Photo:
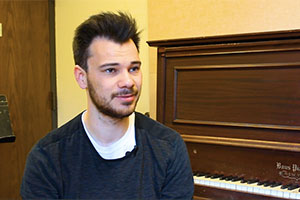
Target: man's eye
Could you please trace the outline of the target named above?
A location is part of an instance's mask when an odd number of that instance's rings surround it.
[[[135,66],[131,68],[130,67],[130,72],[138,72],[140,68],[139,66]]]
[[[116,70],[113,68],[109,68],[104,71],[107,73],[114,73]]]

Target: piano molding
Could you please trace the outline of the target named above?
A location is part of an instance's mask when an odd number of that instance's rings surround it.
[[[246,180],[256,179],[262,181],[270,181],[284,184],[300,185],[300,179],[300,146],[300,30],[282,31],[190,38],[154,41],[148,41],[149,46],[157,47],[157,120],[179,132],[187,144],[193,170],[203,172],[207,174],[222,174],[226,176],[242,177]],[[244,199],[247,192],[236,192],[222,188],[203,186],[196,184],[195,198],[224,199]],[[250,199],[263,199],[263,194],[256,194]],[[268,194],[266,199],[271,198]]]

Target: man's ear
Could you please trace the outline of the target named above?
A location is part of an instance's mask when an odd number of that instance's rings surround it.
[[[87,75],[86,71],[79,66],[80,65],[75,65],[74,70],[74,75],[77,82],[80,87],[80,88],[85,89],[87,88]]]

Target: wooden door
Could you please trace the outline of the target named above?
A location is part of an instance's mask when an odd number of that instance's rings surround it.
[[[51,70],[50,41],[51,37],[49,25],[49,5],[52,3],[47,0],[5,0],[0,2],[0,23],[2,23],[2,35],[0,38],[0,94],[5,94],[8,100],[11,121],[13,131],[16,136],[15,142],[11,143],[0,143],[0,199],[20,199],[19,191],[24,168],[27,155],[34,143],[52,129],[53,123],[52,112],[51,92],[54,88],[51,85]]]

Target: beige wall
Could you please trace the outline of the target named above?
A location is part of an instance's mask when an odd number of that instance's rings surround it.
[[[145,44],[148,37],[147,10],[147,0],[55,0],[56,23],[56,54],[57,76],[57,89],[58,111],[58,124],[59,126],[66,122],[82,111],[86,108],[86,93],[78,87],[73,75],[73,71],[74,65],[72,53],[72,40],[75,28],[91,15],[98,13],[101,11],[117,11],[119,10],[129,12],[137,21],[139,28],[143,30],[141,36],[140,57],[142,61],[142,69],[144,74],[143,79],[143,89],[137,109],[139,111],[143,113],[149,111],[149,96],[147,91],[149,91],[148,52],[148,46]]]
[[[300,29],[300,0],[162,0],[148,0],[148,10],[149,40],[154,40],[178,38],[207,36],[218,35],[242,33],[295,29]],[[149,63],[150,89],[150,113],[154,118],[156,115],[156,94],[156,65],[156,52],[155,48],[149,48]]]
[[[76,26],[89,16],[100,11],[107,10],[111,11],[122,10],[130,12],[137,20],[139,27],[144,30],[142,35],[141,48],[141,57],[143,64],[144,81],[143,92],[138,107],[138,111],[145,112],[150,111],[151,117],[156,118],[156,48],[148,48],[145,41],[152,40],[218,35],[279,30],[300,29],[300,0],[56,0],[56,39],[57,85],[58,107],[58,121],[59,125],[67,121],[75,115],[85,109],[86,105],[86,101],[85,92],[78,87],[73,76],[73,62],[71,45],[74,30]]]

